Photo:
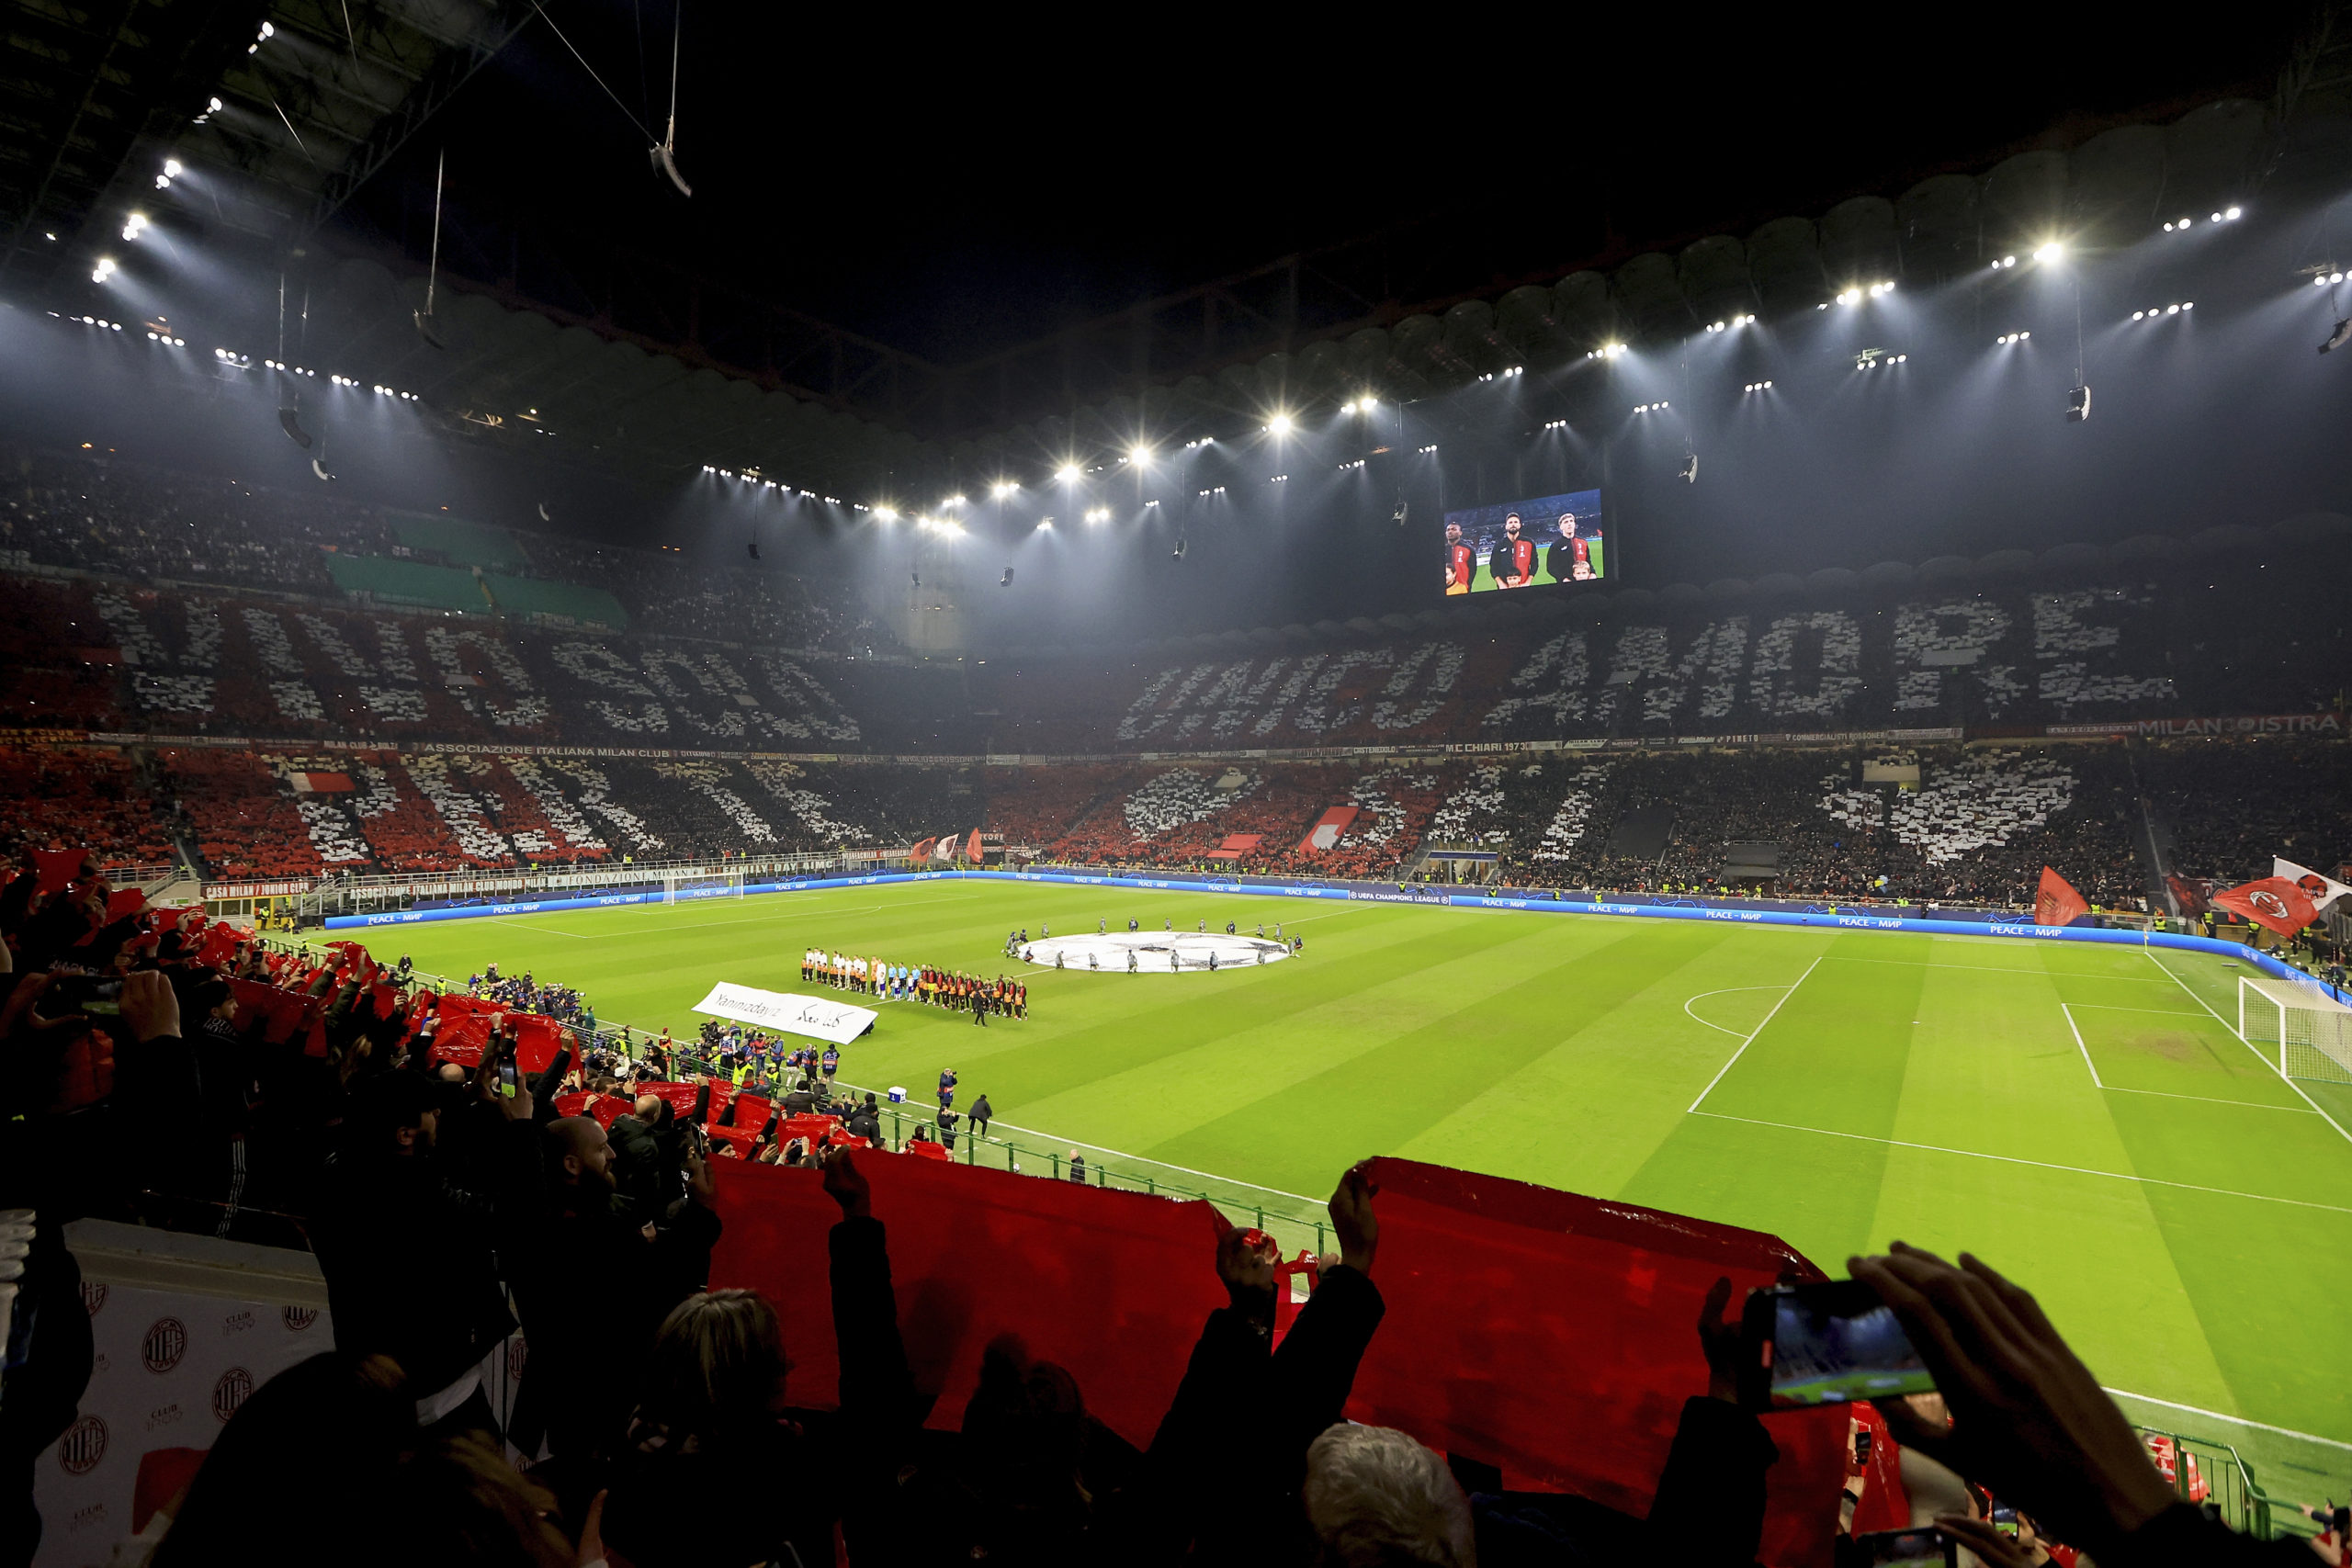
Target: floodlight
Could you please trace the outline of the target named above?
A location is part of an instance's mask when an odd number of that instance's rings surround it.
[[[1271,418],[1266,427],[1269,433],[1278,436],[1290,434],[1295,427],[1293,418],[1286,413],[1277,413]]]
[[[2064,246],[2059,241],[2052,240],[2041,244],[2031,254],[2037,262],[2049,263],[2054,262],[2064,255]]]
[[[886,523],[896,521],[899,515],[897,508],[886,504],[876,508],[875,514],[878,519]]]
[[[1075,483],[1082,477],[1079,466],[1072,462],[1062,465],[1056,472],[1056,479],[1064,483]]]
[[[220,112],[224,106],[222,100],[217,96],[213,96],[209,99],[207,113],[213,113]]]
[[[967,499],[962,493],[956,493],[946,498],[942,504],[947,507],[960,507],[967,504]]]
[[[1131,447],[1127,455],[1130,462],[1139,466],[1148,465],[1153,456],[1152,448],[1146,445],[1139,445]]]
[[[1010,496],[1019,489],[1018,484],[1008,479],[996,481],[991,487],[992,498],[1001,500]]]

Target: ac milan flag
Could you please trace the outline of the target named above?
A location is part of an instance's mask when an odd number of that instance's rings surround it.
[[[2283,859],[2274,857],[2274,878],[2290,881],[2301,891],[2316,911],[2323,911],[2336,899],[2352,893],[2352,886]]]
[[[2041,873],[2035,900],[2035,923],[2040,926],[2064,927],[2088,912],[2088,904],[2067,881],[2046,864]]]
[[[2288,878],[2273,876],[2211,894],[2212,906],[2237,914],[2280,935],[2290,937],[2315,919],[2318,913],[2302,889]]]
[[[980,830],[977,828],[971,830],[964,851],[964,856],[968,863],[977,864],[981,863],[983,854]]]
[[[934,838],[927,838],[914,844],[910,855],[910,860],[921,861],[929,859],[936,841]]]

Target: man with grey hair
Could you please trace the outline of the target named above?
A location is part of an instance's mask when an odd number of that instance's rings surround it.
[[[1442,1458],[1408,1435],[1393,1428],[1342,1423],[1328,1428],[1309,1448],[1303,1493],[1306,1512],[1317,1543],[1319,1562],[1334,1568],[1399,1568],[1406,1564],[1429,1564],[1435,1568],[1474,1568],[1476,1555],[1470,1506]]]

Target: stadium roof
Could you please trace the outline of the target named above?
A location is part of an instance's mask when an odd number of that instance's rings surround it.
[[[274,0],[265,7],[130,0],[111,28],[82,12],[17,6],[21,64],[0,85],[17,160],[0,155],[15,278],[72,288],[130,200],[300,291],[311,358],[421,394],[458,434],[493,441],[545,432],[586,440],[606,460],[672,471],[716,459],[847,497],[1077,446],[1121,445],[1146,424],[1172,434],[1363,387],[1417,397],[1510,363],[1565,358],[1616,336],[1693,332],[1717,313],[1806,308],[1850,275],[1934,278],[2056,222],[2131,227],[2176,197],[2198,204],[2252,188],[2293,151],[2291,111],[2338,91],[2340,46],[2322,18],[2268,102],[2215,96],[2276,77],[2287,29],[2237,28],[2246,46],[2165,78],[2135,47],[2070,35],[2041,79],[2021,62],[1982,102],[2014,113],[1955,119],[1953,86],[1979,65],[1958,43],[1901,87],[1860,75],[1814,120],[1803,104],[1879,46],[1825,41],[1811,81],[1668,51],[1679,125],[1594,146],[1611,119],[1659,116],[1658,79],[1577,81],[1565,117],[1505,96],[1466,67],[1445,79],[1478,113],[1432,116],[1340,89],[1359,56],[1279,92],[1335,107],[1306,123],[1221,108],[1183,62],[1138,60],[1115,100],[1023,74],[991,96],[965,81],[954,112],[878,128],[821,127],[763,94],[786,89],[830,111],[877,85],[813,81],[801,60],[665,9],[649,25],[613,7],[563,12],[564,33],[526,0]],[[1001,309],[1014,331],[1044,320],[1017,266],[919,308],[862,301],[842,276],[877,269],[902,290],[927,276],[904,255],[953,245],[977,198],[936,188],[949,163],[955,186],[1007,186],[1014,223],[1059,235],[1091,222],[1102,267],[1164,255],[1177,283],[1132,304],[957,358],[922,321]],[[1057,217],[1039,203],[1100,176],[1134,130],[1111,112],[1142,99],[1182,122],[1146,141],[1130,222],[1109,233],[1100,190]],[[662,121],[662,20],[690,28],[681,162],[702,193],[686,202],[647,172],[642,138]],[[1736,156],[1744,118],[1862,130],[1764,172]],[[1088,129],[1068,180],[1004,160],[1046,121],[1019,106],[1069,90],[1052,114]],[[452,160],[436,310],[447,348],[417,336],[439,159]],[[2043,143],[1964,173],[1932,173],[1962,134]],[[1346,237],[1277,250],[1267,210],[1288,205]],[[1253,181],[1236,157],[1255,138],[1291,147],[1297,178]],[[253,288],[220,326],[265,349],[276,306]],[[830,197],[896,172],[893,203],[829,210],[797,182]],[[748,213],[728,197],[752,170],[775,191],[775,212]],[[953,64],[912,64],[897,101],[922,101]],[[1400,197],[1335,230],[1339,200]],[[1363,143],[1363,169],[1323,154],[1319,142]],[[153,187],[166,158],[188,171],[168,197]],[[1587,59],[1624,59],[1626,46],[1591,39]],[[2173,97],[2135,122],[2153,80]],[[1743,212],[1761,190],[1793,205]]]

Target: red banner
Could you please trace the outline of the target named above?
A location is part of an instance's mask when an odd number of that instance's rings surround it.
[[[1137,1447],[1148,1444],[1172,1399],[1208,1311],[1227,1302],[1214,1268],[1216,1232],[1205,1202],[1182,1203],[1022,1175],[876,1152],[857,1156],[873,1190],[873,1213],[886,1224],[900,1325],[918,1389],[937,1395],[927,1424],[954,1431],[976,1386],[982,1351],[997,1338],[1014,1338],[1024,1357],[1065,1367],[1084,1394],[1088,1411]],[[827,1408],[836,1404],[839,1376],[826,1269],[827,1233],[841,1215],[814,1170],[724,1161],[714,1167],[725,1229],[713,1258],[712,1287],[757,1287],[796,1329],[789,1399],[796,1404]]]
[[[1705,1393],[1710,1377],[1694,1326],[1713,1280],[1726,1275],[1740,1289],[1770,1285],[1784,1271],[1815,1280],[1821,1271],[1781,1240],[1766,1234],[1419,1163],[1385,1158],[1374,1162],[1382,1236],[1375,1272],[1388,1314],[1363,1364],[1347,1413],[1352,1420],[1403,1427],[1439,1451],[1457,1451],[1501,1467],[1507,1488],[1574,1492],[1638,1516],[1646,1514],[1687,1395]],[[1781,1457],[1770,1471],[1761,1561],[1777,1568],[1827,1568],[1846,1464],[1847,1412],[1825,1407],[1770,1416],[1765,1425]]]
[[[2063,927],[2088,913],[2088,904],[2071,885],[2052,868],[2045,865],[2042,869],[2035,900],[2035,924],[2046,927]]]
[[[36,890],[40,895],[51,897],[62,891],[80,876],[82,868],[89,857],[86,849],[35,850],[31,852],[37,866],[39,878]]]

